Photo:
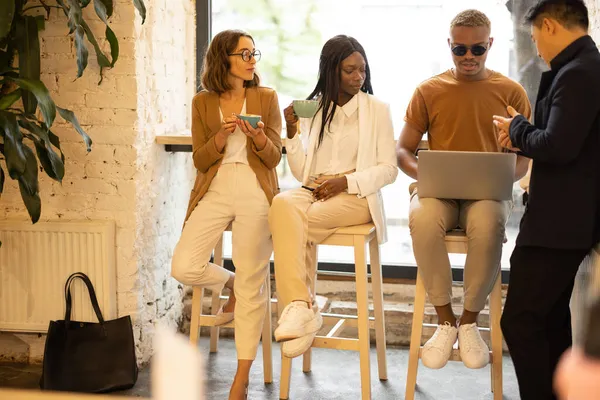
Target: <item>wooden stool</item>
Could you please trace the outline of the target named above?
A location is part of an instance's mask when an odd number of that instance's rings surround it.
[[[210,326],[210,353],[216,353],[218,349],[219,334],[220,328],[225,327],[230,328],[234,328],[234,320],[224,325],[216,326],[216,319],[215,315],[218,311],[221,305],[221,300],[227,300],[229,296],[222,296],[221,292],[212,291],[211,314],[202,314],[202,302],[204,294],[204,287],[193,286],[193,291],[191,317],[190,342],[196,346],[201,326]],[[263,363],[264,373],[264,381],[267,385],[273,382],[272,354],[272,344],[271,301],[267,301],[267,307],[262,336]],[[214,263],[218,265],[223,265],[223,240],[221,237],[214,250]],[[268,274],[266,280],[266,290],[269,296],[271,292],[270,283],[270,274]],[[231,231],[230,225],[225,231]]]
[[[357,316],[322,313],[324,324],[330,323],[335,326],[324,336],[316,336],[311,347],[359,351],[361,377],[362,399],[371,399],[370,348],[370,329],[375,329],[379,377],[380,380],[387,380],[385,323],[383,305],[382,275],[376,231],[374,225],[367,224],[341,228],[319,245],[347,246],[354,247],[356,292],[357,302]],[[280,399],[288,399],[289,395],[292,359],[282,355],[280,394]],[[369,317],[368,300],[368,284],[366,254],[366,246],[369,245],[373,302],[374,304],[374,317]],[[358,338],[344,338],[338,337],[347,326],[358,327]],[[303,372],[311,372],[311,348],[303,356]],[[313,258],[317,264],[317,246],[314,246]],[[313,285],[312,293],[316,293]],[[315,278],[312,285],[317,283]]]
[[[503,399],[502,390],[502,343],[503,339],[500,324],[502,307],[501,292],[501,272],[499,272],[490,296],[490,328],[479,328],[480,331],[489,331],[491,338],[490,362],[491,368],[491,389],[494,394],[494,400],[499,400]],[[417,273],[416,287],[409,357],[409,363],[405,399],[410,400],[414,399],[417,375],[418,363],[421,356],[421,346],[422,326],[437,327],[437,324],[423,324],[426,293],[423,282],[419,273]],[[445,239],[448,252],[467,254],[468,239],[463,231],[453,231],[448,233]],[[449,361],[461,361],[459,350],[455,348],[452,353]]]

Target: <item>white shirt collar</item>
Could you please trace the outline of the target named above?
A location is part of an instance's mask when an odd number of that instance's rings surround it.
[[[358,107],[358,95],[355,95],[344,106],[340,107],[344,113],[346,117],[349,117],[353,115],[356,111]]]

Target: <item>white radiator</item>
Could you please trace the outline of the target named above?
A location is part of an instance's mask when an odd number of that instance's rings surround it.
[[[117,317],[116,296],[115,244],[115,222],[95,221],[73,222],[41,222],[34,225],[28,222],[14,221],[0,221],[0,240],[3,244],[0,248],[0,330],[28,332],[46,332],[50,320],[63,319],[65,310],[64,287],[66,280],[71,273],[81,271],[88,275],[94,285],[101,310],[105,319],[112,319]],[[78,280],[72,285],[73,305],[72,320],[97,321],[89,300],[87,290],[82,281]]]

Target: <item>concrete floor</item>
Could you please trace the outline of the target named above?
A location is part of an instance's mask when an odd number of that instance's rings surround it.
[[[293,367],[290,399],[314,400],[329,399],[360,399],[360,378],[358,353],[315,348],[313,352],[313,368],[311,373],[305,374],[301,370],[302,363],[300,358],[294,361]],[[430,370],[420,365],[418,379],[419,384],[416,399],[423,400],[471,400],[494,399],[490,389],[490,367],[479,370],[468,370],[460,363],[450,363],[442,370]],[[224,339],[220,341],[219,354],[208,354],[208,340],[202,339],[200,345],[206,353],[206,368],[208,372],[206,384],[206,399],[216,400],[227,399],[228,390],[236,368],[235,348],[232,340]],[[387,356],[388,364],[388,382],[380,382],[377,377],[377,365],[374,349],[371,356],[372,390],[372,399],[396,400],[404,397],[408,353],[406,349],[388,348]],[[0,387],[23,388],[37,388],[42,366],[32,365],[0,364]],[[279,347],[275,343],[274,354],[274,366],[275,384],[263,385],[261,350],[253,369],[250,386],[249,399],[256,400],[278,399],[280,370]],[[509,358],[504,357],[504,399],[519,400],[517,383],[512,364]],[[133,389],[119,393],[137,397],[150,397],[149,369],[140,370],[138,382]]]

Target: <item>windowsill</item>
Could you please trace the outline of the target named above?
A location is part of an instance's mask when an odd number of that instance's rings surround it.
[[[185,131],[181,134],[173,135],[157,135],[155,139],[156,143],[160,145],[164,145],[167,152],[192,152],[192,139],[190,131]],[[427,140],[422,140],[419,145],[418,149],[427,149]],[[285,155],[285,147],[283,147],[283,152]]]

